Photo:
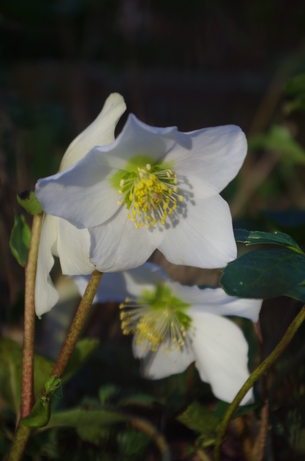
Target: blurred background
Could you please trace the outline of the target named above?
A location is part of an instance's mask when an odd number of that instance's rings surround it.
[[[9,239],[14,220],[14,209],[22,212],[16,201],[17,192],[33,188],[38,178],[56,173],[62,157],[68,145],[99,113],[107,96],[113,91],[124,95],[128,113],[133,112],[140,120],[155,126],[178,126],[180,131],[190,131],[205,127],[226,124],[238,124],[249,138],[249,154],[239,175],[222,194],[231,206],[235,227],[267,231],[282,230],[295,237],[300,245],[305,244],[305,114],[305,3],[301,0],[100,0],[2,0],[0,8],[0,325],[2,334],[22,342],[24,272],[9,251]],[[154,408],[154,416],[169,437],[173,452],[177,451],[177,459],[198,459],[187,454],[187,447],[194,437],[174,418],[187,404],[193,391],[202,403],[213,404],[213,398],[208,387],[200,382],[193,368],[180,378],[170,378],[158,383],[148,383],[140,378],[138,365],[129,350],[130,338],[122,338],[116,303],[93,309],[84,335],[99,337],[102,345],[86,368],[86,379],[80,374],[75,378],[66,394],[66,406],[78,404],[85,394],[94,396],[100,386],[112,384],[123,392],[128,388],[141,389],[159,396],[172,396],[167,402],[167,426],[162,423],[164,416]],[[301,460],[305,456],[304,343],[301,331],[269,377],[272,388],[272,403],[270,407],[270,433],[267,446],[268,460]],[[57,355],[79,300],[72,281],[62,278],[56,265],[53,276],[62,294],[60,305],[37,322],[37,350],[54,359]],[[267,301],[261,313],[261,324],[266,354],[271,351],[300,307],[296,301],[288,298]],[[164,266],[171,276],[185,283],[217,284],[219,273],[172,267],[165,262],[160,254],[154,254],[153,260]],[[238,431],[232,432],[225,459],[245,459],[236,441]],[[252,368],[259,360],[255,337],[251,324],[243,323],[250,344]],[[116,128],[118,134],[127,118],[125,113]],[[133,452],[133,459],[144,459],[142,454]]]

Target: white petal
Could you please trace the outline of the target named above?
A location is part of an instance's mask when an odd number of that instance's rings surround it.
[[[59,298],[59,295],[52,282],[49,274],[54,264],[54,259],[52,255],[52,247],[56,244],[57,234],[57,226],[56,222],[57,218],[45,214],[42,224],[38,255],[36,279],[35,294],[35,310],[38,317],[47,312],[56,304]]]
[[[207,184],[219,191],[223,190],[226,186],[237,174],[242,165],[247,152],[247,143],[245,135],[240,128],[234,125],[224,126],[209,128],[188,133],[178,133],[175,148],[167,155],[166,160],[174,160],[175,164],[174,169],[177,175],[181,174],[186,175],[195,175]],[[187,148],[185,141],[186,134],[190,137],[191,148]]]
[[[166,354],[163,350],[167,348],[166,344],[161,344],[158,350],[155,352],[149,351],[151,350],[144,351],[142,347],[135,344],[135,338],[133,344],[133,353],[136,358],[142,358],[143,360],[142,364],[143,374],[145,378],[154,379],[160,379],[175,374],[183,372],[195,359],[194,353],[190,347],[184,347],[179,351],[176,349]]]
[[[151,263],[148,263],[144,265],[127,271],[112,273],[105,273],[103,276],[94,299],[94,303],[98,302],[102,303],[108,301],[115,301],[119,302],[124,301],[126,297],[131,296],[136,297],[140,297],[143,290],[153,290],[156,284],[160,284],[164,281],[165,273],[159,266]],[[81,296],[83,296],[84,293],[90,278],[90,276],[84,276],[80,275],[73,278]]]
[[[94,267],[90,262],[89,258],[90,244],[90,236],[87,229],[78,229],[67,221],[57,217],[58,232],[57,247],[57,253],[60,259],[61,268],[63,274],[67,275],[90,274],[94,271]]]
[[[216,191],[193,177],[189,177],[189,182],[192,188],[193,197],[181,203],[177,204],[177,213],[172,214],[173,219],[164,225],[163,231],[155,232],[155,228],[149,235],[151,240],[164,255],[169,262],[177,264],[187,265],[204,268],[218,268],[223,267],[230,261],[234,260],[237,255],[237,250],[232,227],[232,220],[228,204],[222,198]]]
[[[63,171],[75,164],[79,160],[85,156],[95,145],[107,145],[114,141],[114,133],[116,125],[120,117],[126,111],[126,105],[122,96],[117,93],[112,93],[107,99],[99,116],[95,119],[93,123],[86,128],[69,146],[62,160],[60,167],[60,171]]]
[[[232,315],[247,318],[257,323],[262,303],[263,300],[238,298],[227,295],[222,288],[210,288],[200,289],[196,286],[188,287],[175,282],[169,282],[168,280],[167,284],[175,295],[180,299],[188,303],[194,305],[189,312],[198,310],[217,315],[231,316]]]
[[[177,132],[177,127],[162,128],[152,127],[140,121],[131,113],[122,131],[113,143],[108,146],[101,146],[95,149],[97,157],[97,161],[104,165],[119,169],[125,170],[126,164],[132,157],[139,156],[149,156],[152,160],[157,161],[163,158],[164,156],[175,144]],[[146,167],[146,161],[144,164],[136,166]]]
[[[121,208],[114,217],[102,225],[89,229],[91,239],[90,260],[99,271],[104,272],[115,272],[129,269],[140,266],[149,258],[155,248],[149,240],[146,226],[136,229],[133,223],[127,218],[127,210]]]
[[[61,217],[67,220],[72,224],[79,228],[91,227],[100,224],[110,218],[116,211],[119,207],[117,203],[119,195],[110,182],[109,178],[115,173],[114,169],[97,164],[95,152],[91,151],[86,157],[81,160],[74,166],[63,172],[47,178],[40,179],[36,185],[35,193],[45,212]]]
[[[193,338],[193,348],[196,359],[196,366],[202,379],[210,383],[214,394],[218,398],[227,402],[231,402],[249,376],[247,364],[248,362],[248,345],[240,329],[231,321],[223,317],[197,311],[199,312],[192,312],[193,323],[195,330]],[[250,390],[241,403],[243,405],[249,403],[253,397],[252,390]]]

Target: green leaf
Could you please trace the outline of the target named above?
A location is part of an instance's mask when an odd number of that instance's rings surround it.
[[[34,395],[36,398],[40,395],[44,388],[45,384],[49,377],[54,366],[55,362],[52,361],[40,355],[36,354],[34,357]]]
[[[284,89],[284,90],[287,94],[294,95],[305,93],[305,74],[301,74],[294,77],[288,81]]]
[[[50,404],[51,400],[50,397],[44,396],[38,399],[35,403],[29,415],[22,419],[22,423],[26,426],[31,427],[43,427],[47,425],[49,421],[50,417]]]
[[[90,339],[86,338],[77,342],[65,371],[62,378],[62,382],[65,383],[69,381],[77,372],[88,359],[90,356],[99,345],[99,339]]]
[[[265,134],[261,134],[250,138],[249,143],[249,150],[252,151],[258,149],[265,149],[275,151],[281,156],[281,160],[287,163],[292,164],[305,164],[305,151],[298,142],[297,143],[291,135],[289,130],[284,126],[278,126],[276,125],[271,128],[269,132]]]
[[[262,402],[256,402],[256,403],[249,405],[247,405],[239,406],[236,410],[232,418],[233,419],[244,415],[258,408],[262,405]],[[226,402],[222,401],[220,401],[217,406],[214,412],[214,416],[217,418],[222,419],[225,415],[225,414],[228,409],[230,404]]]
[[[20,205],[29,213],[32,215],[34,215],[42,213],[43,211],[40,203],[36,197],[34,192],[26,190],[26,191],[17,194],[17,200]]]
[[[108,386],[103,386],[103,387],[99,389],[99,398],[102,405],[103,406],[105,405],[106,401],[119,391],[119,388],[114,385],[106,385]]]
[[[122,399],[117,403],[117,406],[125,406],[132,405],[146,407],[151,407],[153,403],[159,400],[155,397],[150,395],[144,394],[137,394],[135,395],[129,396]]]
[[[20,345],[14,341],[8,338],[0,338],[0,394],[3,399],[11,410],[18,414],[20,406],[21,396],[21,380],[22,358],[22,349]]]
[[[30,229],[26,223],[23,215],[19,215],[16,211],[15,213],[14,222],[14,226],[11,233],[9,245],[12,253],[20,265],[24,267],[27,261],[31,235]]]
[[[215,416],[213,412],[209,410],[204,406],[195,401],[190,405],[188,407],[182,414],[177,417],[177,420],[182,423],[190,429],[198,432],[202,434],[210,436],[216,432],[219,424],[219,419]]]
[[[133,461],[145,459],[144,453],[147,446],[151,440],[147,435],[135,430],[131,429],[132,430],[128,430],[120,431],[117,435],[117,440],[118,450],[123,459],[126,459],[126,457],[131,458]]]
[[[76,428],[76,431],[78,435],[83,441],[91,443],[95,445],[100,445],[101,441],[105,443],[109,439],[110,433],[109,429],[105,427],[105,428],[89,425],[91,426],[80,426]]]
[[[220,280],[221,285],[229,295],[247,298],[255,298],[259,299],[276,297],[284,294],[296,287],[305,279],[305,256],[299,254],[289,249],[276,248],[274,249],[268,249],[256,250],[248,253],[236,260],[229,263],[223,271],[223,274]]]
[[[47,428],[56,427],[72,427],[89,426],[102,427],[110,425],[116,423],[126,421],[128,418],[124,416],[113,411],[109,411],[104,409],[98,410],[73,409],[61,412],[57,412],[52,414]]]
[[[305,285],[302,285],[302,284],[288,291],[285,295],[286,296],[293,298],[302,302],[305,303]]]
[[[238,242],[244,243],[248,246],[260,244],[272,244],[284,246],[300,254],[304,254],[294,239],[287,234],[281,232],[277,232],[271,233],[259,231],[250,231],[242,229],[235,229],[234,232],[235,240]]]

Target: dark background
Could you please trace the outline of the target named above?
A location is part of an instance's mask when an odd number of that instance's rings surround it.
[[[305,70],[305,3],[301,0],[90,0],[45,1],[35,0],[2,0],[0,6],[0,300],[0,324],[2,333],[22,342],[23,269],[18,266],[9,251],[9,239],[14,217],[14,208],[19,209],[15,197],[18,191],[33,189],[38,178],[55,173],[68,144],[96,117],[110,92],[119,92],[125,97],[128,113],[133,112],[144,122],[157,126],[177,125],[182,132],[229,123],[240,125],[248,137],[266,132],[274,123],[288,127],[292,135],[303,146],[305,142],[303,111],[288,113],[285,107],[287,96],[284,92],[286,81]],[[274,152],[261,150],[250,153],[238,178],[224,192],[237,224],[244,223],[249,228],[272,230],[261,214],[263,210],[305,210],[305,166],[284,164]],[[291,372],[272,391],[274,406],[270,420],[274,428],[268,446],[269,459],[303,459],[304,451],[302,433],[305,424],[303,390],[304,373],[302,353]],[[120,373],[120,349],[111,342],[121,340],[116,306],[108,306],[108,310],[97,314],[87,328],[88,335],[99,335],[106,349],[101,355],[108,382],[129,377],[129,369]],[[299,308],[295,301],[283,298],[268,302],[262,312],[262,327],[268,354]],[[48,330],[65,329],[70,321],[50,314]],[[43,321],[38,325],[37,348],[52,355],[57,355],[43,339],[42,328]],[[305,345],[300,335],[291,346],[291,357]],[[277,366],[282,374],[289,360],[289,355]],[[77,391],[70,389],[71,403],[77,401]],[[118,124],[117,133],[121,129],[126,118],[126,113]],[[59,332],[57,338],[59,344],[65,335]],[[111,365],[104,357],[113,357]],[[116,375],[113,374],[113,360],[116,365]],[[131,375],[127,386],[134,384]],[[237,459],[233,448],[231,459]]]

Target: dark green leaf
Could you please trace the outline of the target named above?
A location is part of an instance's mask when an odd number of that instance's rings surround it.
[[[133,457],[130,459],[136,460],[140,459],[142,461],[144,458],[144,453],[147,446],[151,439],[146,435],[138,431],[132,429],[128,430],[120,431],[117,435],[117,440],[118,448],[119,452],[124,459],[127,459],[124,457]]]
[[[304,285],[300,285],[285,293],[285,295],[305,303],[305,287]]]
[[[48,428],[55,427],[72,427],[89,426],[102,427],[119,422],[125,421],[128,419],[124,416],[119,414],[114,411],[109,411],[104,409],[100,410],[73,409],[61,412],[53,413],[51,416],[48,426]]]
[[[33,191],[24,191],[24,192],[17,194],[17,200],[20,205],[29,213],[32,215],[34,215],[42,213],[43,211],[41,206]]]
[[[284,294],[296,287],[305,279],[305,256],[299,254],[289,249],[276,248],[274,249],[267,249],[257,250],[247,253],[237,260],[230,262],[224,270],[220,282],[221,285],[229,295],[247,298],[255,298],[259,299],[276,297]]]
[[[34,358],[34,394],[36,398],[40,395],[44,388],[44,386],[46,382],[49,377],[54,366],[55,362],[52,361],[43,357],[44,356],[38,355],[36,354]]]
[[[244,243],[248,246],[260,244],[272,244],[284,246],[303,255],[302,251],[296,242],[287,234],[281,232],[277,232],[271,233],[259,231],[250,231],[242,229],[234,229],[235,240],[238,242]]]
[[[103,387],[99,389],[99,398],[102,405],[103,406],[104,406],[107,400],[116,394],[119,390],[119,388],[114,385],[106,385],[108,386],[103,386]]]
[[[77,433],[81,439],[82,440],[93,444],[98,445],[102,442],[106,442],[109,438],[110,433],[109,429],[105,427],[93,426],[94,425],[86,426],[83,425],[76,428]]]
[[[71,379],[73,375],[77,372],[88,359],[90,356],[99,345],[99,339],[90,339],[86,338],[77,342],[65,371],[62,378],[62,382],[65,383]]]
[[[117,404],[117,406],[124,406],[133,405],[147,407],[151,407],[153,403],[157,401],[156,397],[150,396],[152,395],[142,394],[137,394],[121,399]]]
[[[217,428],[219,424],[219,419],[215,416],[213,412],[209,410],[204,406],[195,401],[190,405],[188,407],[182,414],[177,417],[178,422],[179,421],[192,430],[199,432],[199,433],[211,436],[212,433],[216,433]]]
[[[305,150],[295,141],[290,132],[285,126],[278,126],[276,125],[271,128],[269,132],[265,134],[261,134],[250,138],[249,143],[249,150],[264,149],[275,151],[281,156],[281,160],[287,163],[294,164],[305,164]]]
[[[12,253],[20,265],[24,267],[27,261],[30,242],[31,232],[27,224],[26,224],[24,216],[19,214],[15,211],[14,226],[11,233],[10,240],[9,242]]]
[[[249,405],[247,405],[239,406],[236,410],[232,418],[233,419],[244,415],[260,407],[263,404],[260,402],[256,402],[256,403]],[[214,416],[217,418],[222,419],[225,415],[225,414],[229,407],[229,403],[221,401],[220,401],[217,406],[214,412]]]
[[[284,90],[287,94],[294,95],[305,93],[305,74],[301,74],[294,77],[288,81],[284,89]]]
[[[22,349],[20,345],[14,341],[8,338],[0,338],[0,395],[9,407],[18,414],[20,406],[21,392],[21,378],[22,356]]]

